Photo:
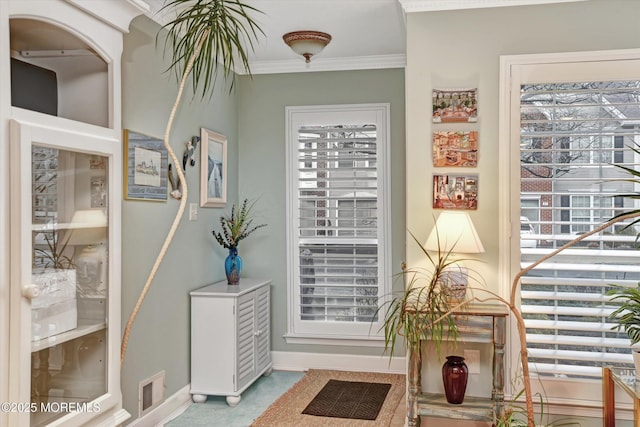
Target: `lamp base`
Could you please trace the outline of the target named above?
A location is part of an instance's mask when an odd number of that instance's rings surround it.
[[[443,271],[440,283],[442,292],[446,298],[453,302],[460,302],[465,299],[468,286],[468,269],[458,264],[452,264]]]

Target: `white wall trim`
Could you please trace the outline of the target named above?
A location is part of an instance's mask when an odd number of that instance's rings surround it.
[[[309,369],[319,369],[386,373],[406,374],[406,364],[405,357],[394,357],[390,359],[388,355],[378,356],[370,356],[339,354],[328,354],[272,351],[273,370],[298,371],[305,371]]]
[[[258,61],[252,61],[250,64],[251,73],[256,75],[261,74],[268,74],[302,72],[336,71],[351,70],[380,69],[404,68],[406,64],[406,54],[390,54],[388,55],[379,55],[352,57],[336,58],[322,58],[322,56],[314,57],[310,63],[305,63],[303,58],[288,60]],[[247,74],[245,69],[236,69],[235,72],[239,74]]]
[[[167,422],[182,414],[187,408],[193,404],[190,392],[190,384],[188,384],[175,393],[167,398],[162,404],[144,416],[136,419],[127,426],[129,427],[161,427]]]
[[[466,9],[471,9],[497,7],[534,5],[583,1],[588,0],[398,0],[400,3],[405,13]]]

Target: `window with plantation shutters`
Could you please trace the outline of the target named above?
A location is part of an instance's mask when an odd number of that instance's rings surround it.
[[[289,336],[348,338],[378,338],[381,318],[378,308],[388,291],[387,262],[388,258],[384,244],[389,227],[386,209],[387,183],[388,105],[361,105],[306,107],[287,107],[288,216],[289,290],[290,299]]]
[[[631,148],[640,141],[640,62],[634,58],[591,61],[558,56],[540,57],[540,63],[526,56],[520,64],[518,57],[510,57],[509,72],[509,138],[501,140],[502,147],[510,152],[510,183],[519,187],[509,193],[520,198],[506,203],[511,223],[520,221],[521,234],[511,237],[511,278],[517,269],[529,265],[583,233],[592,230],[621,212],[639,208],[636,200],[619,196],[639,191],[635,184],[621,180],[630,176],[617,166],[638,168],[638,156]],[[535,376],[550,380],[545,386],[549,396],[566,398],[566,382],[599,379],[604,365],[633,366],[627,335],[611,329],[615,325],[608,316],[616,309],[605,292],[613,286],[637,286],[640,281],[640,256],[637,226],[618,223],[549,259],[522,278],[520,291],[521,307],[525,320],[530,367]],[[569,398],[595,399],[588,387],[576,387]]]

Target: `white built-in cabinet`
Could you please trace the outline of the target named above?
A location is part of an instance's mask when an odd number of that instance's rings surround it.
[[[135,16],[145,12],[149,6],[138,0],[0,0],[0,153],[0,257],[0,404],[0,426],[114,426],[122,424],[130,415],[123,409],[120,385],[121,283],[122,128],[121,123],[121,58],[124,34]]]
[[[270,348],[270,280],[241,278],[239,285],[229,285],[225,281],[206,286],[191,292],[191,392],[194,403],[204,402],[208,395],[226,396],[227,403],[233,407],[240,402],[242,392],[262,375],[270,375],[272,367]]]

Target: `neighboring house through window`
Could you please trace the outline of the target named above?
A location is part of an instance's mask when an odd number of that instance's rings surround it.
[[[391,290],[390,263],[389,184],[389,104],[366,104],[329,106],[287,107],[287,199],[289,324],[287,340],[318,338],[365,340],[381,338],[380,328],[384,313],[378,309]]]

